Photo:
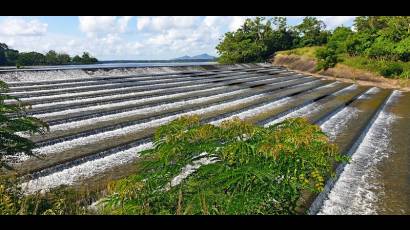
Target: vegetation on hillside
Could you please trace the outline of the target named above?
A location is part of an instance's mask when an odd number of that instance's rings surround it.
[[[77,55],[71,58],[68,54],[62,53],[58,53],[52,50],[48,51],[45,55],[41,53],[35,52],[20,52],[16,50],[9,48],[5,43],[0,43],[0,66],[15,66],[19,67],[24,66],[47,65],[54,65],[77,64],[91,64],[99,62],[96,58],[92,57],[89,53],[85,52],[80,56]]]
[[[208,124],[201,124],[198,116],[180,118],[160,127],[156,132],[154,140],[155,149],[144,151],[137,165],[138,171],[133,175],[118,181],[110,186],[111,195],[102,202],[102,213],[111,214],[292,214],[299,213],[298,208],[304,201],[300,198],[303,193],[315,194],[322,191],[326,179],[332,175],[334,163],[347,160],[338,154],[335,145],[329,143],[328,139],[318,126],[310,124],[302,118],[290,119],[267,128],[252,125],[237,119],[226,121],[219,126]]]
[[[305,17],[302,23],[296,26],[292,27],[287,24],[285,17],[275,17],[271,19],[266,19],[263,17],[256,17],[254,20],[248,19],[245,22],[237,31],[231,32],[227,32],[224,36],[223,40],[218,44],[216,48],[220,56],[218,60],[221,63],[230,64],[234,63],[257,62],[265,61],[277,51],[290,49],[295,47],[314,46],[321,45],[327,42],[330,32],[326,31],[324,23],[314,17]]]
[[[305,55],[318,61],[317,70],[333,68],[338,63],[342,63],[352,67],[371,71],[386,77],[396,77],[408,79],[410,75],[410,16],[358,16],[354,22],[355,31],[350,28],[341,26],[331,31],[327,30],[322,21],[312,17],[306,17],[301,24],[293,27],[287,26],[285,18],[276,18],[269,20],[258,18],[252,20],[248,19],[241,28],[234,32],[226,33],[224,38],[216,48],[221,56],[220,63],[253,62],[265,61],[277,51],[286,50],[293,50],[282,54]],[[256,35],[262,25],[267,34],[290,34],[284,39],[276,39],[272,36],[265,35],[262,40]],[[265,47],[262,53],[253,47]],[[271,22],[280,22],[280,27],[276,24]],[[266,44],[276,44],[270,47]]]

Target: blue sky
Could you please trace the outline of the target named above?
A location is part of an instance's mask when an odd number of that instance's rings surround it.
[[[241,26],[245,19],[254,16],[145,16],[18,16],[0,16],[0,42],[6,43],[13,48],[22,51],[35,51],[43,53],[51,49],[73,55],[87,51],[101,60],[126,59],[168,59],[186,55],[194,55],[205,53],[212,55],[217,55],[215,47],[226,32],[234,30]],[[328,28],[332,29],[339,25],[352,26],[355,16],[317,16],[324,21]],[[303,16],[287,16],[288,24],[296,25],[302,21]]]

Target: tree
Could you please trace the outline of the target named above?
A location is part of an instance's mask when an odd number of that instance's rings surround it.
[[[325,26],[324,22],[314,17],[305,17],[301,23],[295,27],[296,32],[298,33],[301,38],[299,44],[300,47],[309,46],[321,45],[326,43],[327,41],[327,37],[331,34],[327,31],[325,31],[326,26]]]
[[[295,33],[287,29],[286,23],[286,19],[282,17],[276,17],[270,20],[266,20],[262,17],[256,17],[254,20],[247,19],[243,25],[237,31],[231,32],[227,32],[224,36],[223,40],[216,47],[220,55],[219,62],[222,63],[232,63],[257,62],[266,61],[275,52],[279,50],[288,49],[292,47]],[[272,28],[272,23],[276,28]]]
[[[36,52],[29,52],[27,53],[20,53],[20,54],[17,60],[17,64],[21,66],[39,65],[43,65],[47,64],[46,59],[46,58],[43,54]]]
[[[57,65],[58,63],[57,53],[53,50],[51,50],[47,52],[45,56],[46,62],[46,64],[51,65]]]
[[[346,40],[351,36],[353,35],[353,31],[348,27],[344,27],[342,26],[334,29],[332,34],[328,39],[328,41],[327,46],[331,48],[337,52],[338,53],[345,53],[347,50],[346,44]]]
[[[84,52],[81,58],[81,64],[92,64],[98,62],[98,60],[90,55],[88,52]]]
[[[6,65],[7,61],[4,50],[0,49],[0,66]]]
[[[6,65],[7,61],[5,54],[5,52],[8,48],[8,46],[6,44],[2,43],[0,43],[0,66],[5,65]]]
[[[67,54],[63,53],[59,53],[57,56],[58,64],[61,65],[70,64],[71,62],[71,57]]]
[[[9,49],[5,51],[5,56],[7,60],[7,65],[13,66],[14,64],[15,66],[19,55],[19,51],[13,49]]]
[[[24,153],[30,155],[34,154],[32,151],[35,146],[35,143],[28,139],[19,135],[21,134],[27,134],[44,133],[48,128],[47,124],[39,119],[34,117],[27,116],[25,112],[29,106],[28,104],[22,102],[17,98],[6,94],[8,91],[8,87],[4,82],[0,81],[0,157],[0,167],[7,167],[4,161],[4,157],[8,155],[14,155],[18,153]],[[5,103],[5,99],[14,102],[12,103]]]
[[[75,64],[80,64],[82,60],[80,56],[77,55],[73,57],[72,62]]]

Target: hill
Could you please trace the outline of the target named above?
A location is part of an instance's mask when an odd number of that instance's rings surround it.
[[[209,55],[205,53],[203,54],[202,54],[194,56],[187,56],[187,55],[173,59],[171,60],[199,60],[197,59],[204,60],[215,60],[216,58],[216,57]]]

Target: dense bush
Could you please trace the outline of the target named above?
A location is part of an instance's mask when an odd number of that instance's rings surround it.
[[[321,70],[322,69],[326,70],[326,69],[334,67],[337,63],[338,61],[338,57],[335,50],[331,48],[327,47],[322,47],[324,48],[319,48],[316,52],[316,57],[318,61],[317,68],[317,70]]]
[[[329,37],[328,39],[327,46],[332,49],[335,50],[336,53],[343,53],[347,52],[346,40],[351,36],[352,36],[353,33],[351,29],[347,27],[337,27]]]
[[[398,76],[402,74],[403,72],[403,67],[398,63],[394,63],[394,62],[392,63],[387,63],[381,67],[380,71],[379,73],[383,76],[387,77]]]
[[[400,60],[407,62],[410,61],[410,36],[406,38],[397,43],[396,47],[395,48],[394,53],[398,56]]]
[[[103,213],[114,214],[292,214],[297,212],[302,192],[317,193],[322,191],[325,181],[332,173],[334,163],[344,159],[337,152],[335,145],[329,143],[328,139],[318,126],[310,124],[302,118],[290,119],[267,128],[252,125],[237,119],[223,122],[219,127],[208,124],[201,125],[198,116],[193,117],[183,117],[159,128],[155,135],[155,148],[142,153],[135,174],[119,181],[110,186],[111,195],[102,203]]]

